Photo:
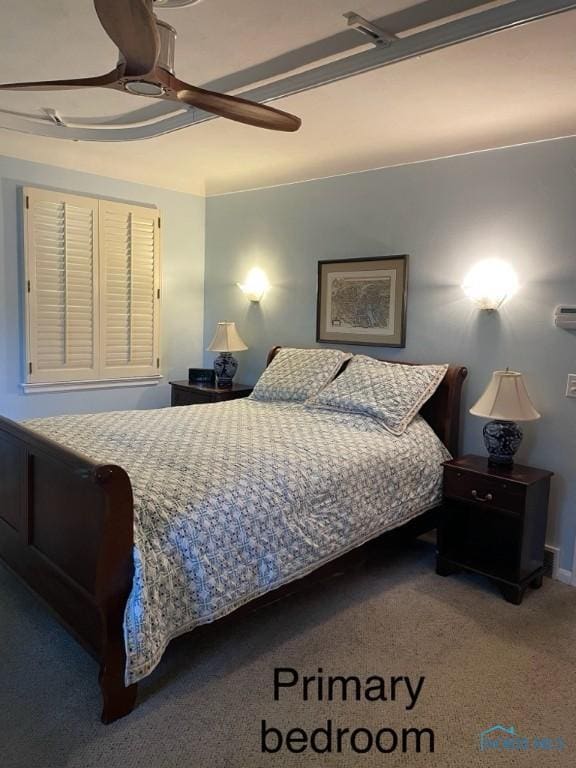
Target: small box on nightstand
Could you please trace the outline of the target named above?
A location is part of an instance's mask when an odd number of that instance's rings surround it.
[[[188,372],[188,384],[198,384],[211,386],[215,386],[216,382],[216,376],[213,368],[190,368]]]

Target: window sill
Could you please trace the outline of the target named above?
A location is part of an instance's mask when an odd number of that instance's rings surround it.
[[[117,379],[78,381],[35,383],[25,383],[21,384],[24,394],[38,394],[64,392],[132,387],[155,386],[159,384],[163,377],[159,375],[153,376]]]

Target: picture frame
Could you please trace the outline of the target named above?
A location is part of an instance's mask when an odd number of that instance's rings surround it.
[[[396,255],[383,257],[356,258],[340,260],[323,260],[318,262],[317,313],[317,342],[372,346],[379,346],[403,348],[406,343],[407,292],[408,278],[408,255]]]

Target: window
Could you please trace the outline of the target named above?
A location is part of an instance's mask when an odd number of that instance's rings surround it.
[[[159,236],[160,219],[157,209],[37,189],[25,188],[24,192],[26,281],[27,371],[25,391],[32,391],[95,386],[127,385],[155,383],[160,377],[159,326],[160,283]]]

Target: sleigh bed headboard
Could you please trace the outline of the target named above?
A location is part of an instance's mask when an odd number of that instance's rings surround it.
[[[457,456],[459,448],[459,432],[461,395],[463,383],[468,373],[467,367],[450,365],[443,380],[435,393],[422,408],[421,413],[453,456]],[[275,346],[269,351],[267,360],[268,367],[282,346]],[[417,363],[395,360],[385,360],[381,358],[374,358],[390,363],[400,363],[406,365],[419,365]],[[348,363],[344,363],[340,373],[344,370]]]

